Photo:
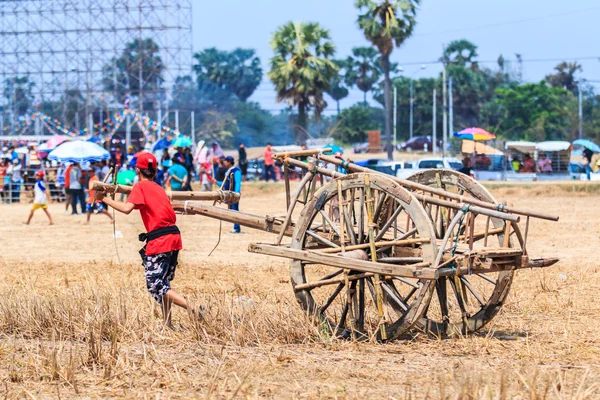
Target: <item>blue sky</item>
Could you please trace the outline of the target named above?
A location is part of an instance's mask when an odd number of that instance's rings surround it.
[[[514,59],[515,52],[521,54],[524,60],[524,80],[539,81],[558,63],[557,59],[578,60],[584,66],[582,77],[593,80],[600,80],[600,52],[598,41],[600,34],[600,2],[595,0],[457,0],[423,0],[417,17],[418,25],[413,36],[402,47],[394,50],[392,59],[404,67],[406,76],[417,72],[416,77],[439,75],[440,67],[434,64],[419,72],[419,63],[435,61],[440,57],[444,45],[455,39],[467,39],[479,46],[479,57],[483,65],[492,67],[501,53],[507,59]],[[278,26],[290,20],[318,22],[329,30],[336,47],[336,57],[343,58],[350,54],[352,47],[368,44],[356,24],[357,11],[352,0],[238,0],[220,1],[194,0],[193,36],[195,50],[212,47],[228,50],[238,47],[254,48],[261,58],[265,74],[272,52],[268,44],[272,34]],[[261,85],[250,99],[270,110],[282,109],[284,105],[276,103],[273,87],[265,75]],[[362,100],[362,93],[354,89],[341,103],[343,108]],[[330,100],[327,112],[334,113],[336,103]]]

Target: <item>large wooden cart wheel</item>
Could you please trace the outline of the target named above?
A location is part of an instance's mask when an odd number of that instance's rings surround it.
[[[477,331],[486,325],[500,310],[509,292],[513,277],[513,271],[503,271],[494,273],[466,275],[458,277],[443,277],[434,282],[430,281],[423,284],[435,286],[435,293],[427,310],[422,319],[417,323],[416,327],[438,336],[464,334]],[[456,171],[439,169],[419,172],[409,177],[409,180],[432,187],[488,202],[496,201],[486,188],[470,177]],[[503,247],[505,221],[480,215],[475,217],[475,233],[486,232],[486,224],[489,223],[487,239],[481,235],[475,237],[475,249],[482,246]],[[434,226],[436,236],[441,240],[451,219],[448,215],[449,209],[428,204],[426,211]],[[457,242],[454,235],[448,246],[467,246],[467,237],[459,236]],[[509,240],[508,246],[520,245],[521,235],[517,234],[518,241]],[[513,224],[513,231],[520,234],[518,224]]]
[[[334,180],[320,188],[304,207],[296,224],[292,239],[291,249],[311,250],[345,257],[398,265],[422,266],[433,265],[438,250],[433,227],[422,205],[410,192],[383,175],[361,173],[348,175]],[[292,259],[290,266],[291,279],[297,299],[304,310],[327,334],[346,338],[392,340],[409,330],[422,316],[433,293],[433,285],[424,285],[416,278],[385,276]],[[412,240],[412,244],[403,243],[395,246],[384,244],[394,242]],[[375,255],[371,252],[372,244],[376,247]]]

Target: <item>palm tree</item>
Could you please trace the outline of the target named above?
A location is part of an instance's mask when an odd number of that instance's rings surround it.
[[[349,56],[346,61],[348,65],[348,72],[346,76],[347,83],[350,87],[356,85],[358,89],[362,91],[364,95],[364,103],[367,104],[367,94],[373,87],[380,77],[381,68],[378,64],[378,51],[373,47],[354,47],[352,51],[353,56]]]
[[[332,76],[330,83],[330,87],[326,92],[337,102],[337,114],[339,118],[340,112],[340,100],[348,96],[349,90],[347,86],[347,82],[346,78],[348,73],[348,65],[346,60],[334,60],[334,62],[339,69],[339,73]],[[344,75],[341,74],[342,69],[346,71]]]
[[[388,159],[393,159],[393,151],[391,143],[391,103],[390,56],[395,46],[400,47],[413,33],[416,23],[415,16],[420,0],[356,0],[355,5],[359,10],[358,25],[363,31],[365,36],[378,50],[381,56],[380,61],[384,76],[385,132],[387,140]]]
[[[271,60],[271,69],[268,74],[276,89],[278,102],[284,101],[291,107],[298,106],[299,126],[306,131],[307,125],[307,113],[312,107],[318,117],[327,104],[324,98],[324,93],[331,88],[331,78],[337,74],[338,68],[330,58],[335,54],[335,48],[330,39],[329,31],[323,28],[317,23],[301,23],[288,22],[287,24],[280,26],[274,34],[270,44],[276,54]],[[299,142],[304,143],[306,138],[300,129]]]

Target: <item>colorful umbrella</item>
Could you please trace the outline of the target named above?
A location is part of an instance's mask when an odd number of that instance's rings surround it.
[[[599,146],[595,143],[589,140],[585,139],[578,139],[574,141],[573,140],[573,145],[578,145],[586,148],[590,150],[595,153],[600,153],[600,146]]]
[[[164,138],[156,142],[152,148],[152,151],[162,150],[166,149],[170,146],[171,142]]]
[[[117,176],[117,184],[124,185],[129,185],[129,186],[133,185],[134,181],[135,178],[137,174],[134,170],[124,170],[126,171],[119,172]]]
[[[194,144],[190,138],[184,136],[180,136],[174,140],[171,144],[174,147],[190,147]]]
[[[330,155],[338,153],[342,153],[343,155],[343,150],[341,147],[334,144],[332,144],[324,146],[324,148],[331,148],[331,151],[329,152],[325,152],[322,154],[326,155]]]
[[[68,136],[54,135],[46,142],[46,149],[50,150],[54,149],[64,142],[70,138],[66,137]]]
[[[77,140],[67,142],[61,145],[51,152],[48,156],[49,159],[61,162],[75,162],[79,163],[86,162],[94,162],[106,160],[110,158],[110,153],[99,145],[87,141]]]
[[[477,141],[485,141],[495,139],[496,137],[495,135],[481,128],[468,128],[456,133],[455,131],[454,136],[463,139],[467,139]]]

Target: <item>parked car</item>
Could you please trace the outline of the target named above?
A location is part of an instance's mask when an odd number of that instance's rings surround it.
[[[356,161],[355,164],[356,164],[363,167],[371,168],[371,167],[387,161],[387,160],[380,158],[371,158],[369,159]]]
[[[439,168],[457,170],[462,168],[462,162],[456,158],[450,157],[443,158],[441,157],[430,157],[428,158],[424,158],[420,160],[412,162],[406,162],[407,168],[400,169],[396,171],[396,176],[400,178],[406,178],[415,173],[423,170],[432,169],[437,169]]]
[[[261,157],[260,159],[251,159],[248,164],[247,171],[247,180],[259,180],[263,178],[264,170],[264,161]]]
[[[386,161],[367,167],[379,172],[394,176],[401,176],[404,170],[414,170],[414,163],[405,161]]]
[[[353,148],[354,153],[357,154],[364,153],[368,153],[369,149],[369,143],[367,142],[363,142],[365,143],[356,144]]]
[[[430,152],[433,151],[433,145],[432,147],[433,140],[431,136],[416,136],[409,140],[400,144],[398,147],[398,150],[403,151],[425,151],[425,147],[427,147],[426,151]],[[443,144],[441,140],[437,140],[437,148],[440,149],[442,148]]]

